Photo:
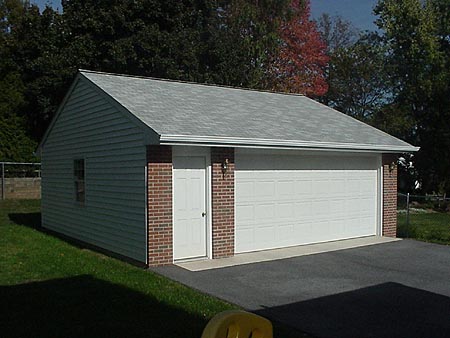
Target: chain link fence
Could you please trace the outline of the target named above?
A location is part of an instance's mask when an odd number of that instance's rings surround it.
[[[0,183],[1,199],[36,199],[40,198],[41,186],[41,163],[9,162],[0,162],[1,178]]]
[[[441,243],[450,243],[450,198],[444,195],[425,195],[405,194],[399,193],[397,201],[398,227],[397,236],[405,238],[414,238],[427,241]]]

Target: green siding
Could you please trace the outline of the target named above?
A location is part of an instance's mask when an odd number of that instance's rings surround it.
[[[146,204],[145,179],[146,151],[143,131],[113,105],[91,84],[86,80],[81,78],[71,93],[46,140],[42,152],[42,210],[43,226],[50,229],[142,262],[146,262],[146,240],[145,217]],[[82,206],[75,201],[73,171],[73,159],[84,158],[86,167],[85,185],[86,189],[86,203]]]

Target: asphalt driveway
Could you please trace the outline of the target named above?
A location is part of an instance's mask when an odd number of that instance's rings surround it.
[[[194,272],[175,266],[156,268],[152,270],[194,288],[241,306],[246,309],[274,320],[280,321],[317,337],[410,337],[450,337],[450,247],[408,240],[267,262]]]

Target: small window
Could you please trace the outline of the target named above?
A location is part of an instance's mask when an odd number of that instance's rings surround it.
[[[80,203],[84,204],[85,200],[85,160],[83,159],[78,159],[74,160],[74,176],[75,196],[75,200]]]

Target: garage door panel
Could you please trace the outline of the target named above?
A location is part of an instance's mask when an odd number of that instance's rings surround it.
[[[241,155],[236,153],[236,252],[243,252],[341,239],[376,234],[377,206],[377,159],[365,157],[354,159],[341,159],[322,157],[308,158],[304,157],[282,156]]]
[[[312,215],[313,215],[315,219],[328,218],[329,210],[330,209],[329,205],[329,201],[325,200],[317,199],[312,202]]]
[[[345,193],[345,179],[338,176],[343,176],[341,175],[337,175],[337,177],[333,180],[333,184],[330,184],[329,188],[329,192],[331,196],[333,196],[337,195],[337,196],[341,195]]]
[[[360,192],[360,180],[351,178],[349,179],[347,179],[346,186],[346,192],[347,192],[349,196],[354,196]]]
[[[300,221],[311,216],[311,202],[309,201],[303,201],[301,202],[296,202],[295,205],[295,219],[299,220]]]
[[[255,182],[242,179],[241,178],[240,184],[236,185],[236,189],[235,193],[240,196],[240,200],[241,202],[245,202],[247,200],[253,200],[253,196],[255,195],[254,190],[254,183]]]
[[[325,197],[330,194],[330,190],[329,188],[332,183],[327,180],[326,180],[322,178],[317,179],[317,180],[312,182],[313,191],[315,196],[320,198],[321,197]]]
[[[276,235],[275,227],[271,225],[263,224],[259,224],[259,226],[255,227],[255,238],[256,242],[264,243],[268,243],[272,242],[272,241]]]
[[[269,181],[255,181],[254,184],[255,190],[254,188],[255,196],[253,197],[256,197],[260,199],[267,199],[272,200],[275,193],[275,182],[271,180]]]
[[[236,214],[238,214],[243,225],[247,221],[253,221],[255,218],[255,208],[259,208],[259,206],[251,205],[237,205],[236,208]]]
[[[345,222],[341,217],[339,220],[339,218],[330,221],[330,229],[332,229],[336,237],[338,237],[345,234]]]
[[[359,198],[360,213],[361,215],[366,216],[370,216],[372,215],[374,211],[374,207],[375,201],[373,198],[361,198],[360,200]]]
[[[300,195],[308,195],[308,196],[312,194],[312,183],[310,180],[302,179],[297,179],[294,184],[295,189],[295,193],[297,196]]]
[[[240,228],[240,229],[236,231],[236,238],[239,238],[239,242],[236,242],[236,252],[241,252],[248,251],[257,250],[255,246],[251,244],[255,242],[253,232],[254,232],[253,227],[251,228]],[[241,245],[241,243],[246,243],[245,245]]]
[[[330,200],[330,212],[333,216],[338,218],[343,216],[344,214],[345,216],[345,201],[341,199],[333,199],[335,200]]]
[[[282,242],[290,243],[290,240],[294,234],[294,230],[295,228],[294,224],[288,224],[280,226],[279,227],[277,233],[278,233],[279,239]]]
[[[276,206],[276,217],[279,219],[283,219],[290,220],[294,218],[295,213],[294,208],[295,204],[293,203],[278,203]]]
[[[283,199],[291,199],[295,194],[295,185],[294,180],[280,180],[276,183],[277,189],[277,194],[279,198]]]
[[[275,204],[263,204],[265,203],[258,205],[255,207],[255,217],[254,217],[256,221],[260,221],[268,219],[272,219],[275,215]]]

